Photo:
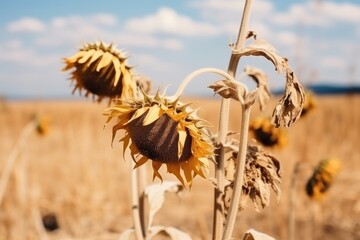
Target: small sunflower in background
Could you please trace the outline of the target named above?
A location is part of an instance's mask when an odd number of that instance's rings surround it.
[[[108,118],[107,123],[116,116],[118,121],[113,127],[113,140],[118,130],[125,130],[123,138],[121,140],[125,149],[129,147],[131,151],[131,155],[136,163],[135,168],[151,160],[153,171],[153,179],[157,178],[162,179],[159,169],[163,164],[167,166],[168,173],[174,174],[177,178],[184,186],[188,185],[191,187],[193,179],[196,175],[206,178],[208,173],[210,161],[214,154],[214,148],[207,131],[203,124],[203,121],[196,116],[193,111],[189,111],[188,104],[181,104],[178,100],[170,101],[162,96],[158,93],[153,97],[144,93],[142,99],[135,99],[121,100],[116,104],[106,110],[105,114]]]
[[[49,133],[50,127],[50,118],[47,116],[39,116],[35,114],[32,118],[35,124],[35,129],[37,133],[41,136],[45,136]]]
[[[329,158],[329,159],[322,160],[315,169],[311,177],[308,181],[306,185],[306,191],[307,195],[313,199],[317,200],[321,200],[332,184],[335,178],[339,172],[341,168],[341,162],[338,160],[333,158]]]
[[[136,84],[132,77],[132,72],[131,67],[126,63],[127,57],[117,50],[112,45],[108,45],[102,42],[99,43],[87,44],[76,53],[76,54],[69,58],[64,58],[64,62],[66,65],[63,69],[64,72],[70,69],[75,68],[71,75],[70,79],[75,82],[75,86],[73,90],[73,94],[77,89],[81,94],[82,90],[86,91],[85,96],[92,94],[95,99],[96,95],[99,102],[104,98],[109,98],[110,100],[116,98],[126,98],[133,97],[136,93]]]
[[[286,133],[283,129],[279,128],[277,128],[271,123],[271,119],[269,118],[259,117],[254,119],[253,119],[250,124],[249,129],[253,134],[256,140],[262,144],[263,145],[269,147],[282,147],[286,146],[288,141]]]
[[[316,103],[315,95],[314,93],[310,91],[306,91],[305,96],[305,101],[301,115],[302,117],[307,115],[311,112],[316,109],[317,104]]]

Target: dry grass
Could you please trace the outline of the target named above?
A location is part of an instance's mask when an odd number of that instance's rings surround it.
[[[106,118],[101,114],[107,105],[93,103],[89,101],[69,102],[32,102],[9,102],[0,109],[0,167],[4,166],[7,158],[22,129],[34,113],[48,115],[51,119],[51,129],[49,135],[42,137],[35,134],[30,136],[26,148],[18,158],[0,209],[0,239],[117,239],[121,232],[132,225],[130,211],[128,162],[123,162],[120,146],[115,142],[111,149],[111,127],[103,129]],[[297,183],[296,232],[297,239],[360,239],[360,195],[359,154],[358,145],[360,141],[360,96],[318,97],[318,108],[288,130],[289,138],[289,145],[282,149],[269,150],[282,162],[283,171],[282,196],[280,203],[272,199],[272,205],[258,214],[249,201],[247,210],[239,214],[235,231],[235,237],[240,238],[245,230],[252,228],[266,233],[278,239],[287,239],[288,197],[292,170],[295,163],[301,161],[299,177]],[[211,228],[213,192],[210,183],[198,177],[191,191],[186,191],[181,198],[169,194],[163,209],[159,212],[154,224],[173,226],[191,234],[194,239],[210,239]],[[341,159],[343,163],[342,170],[322,203],[316,203],[308,199],[304,190],[306,182],[319,160],[331,156]],[[215,126],[219,108],[219,101],[206,99],[194,99],[194,106],[201,106],[200,115]],[[50,212],[56,214],[60,228],[53,232],[45,232],[41,223],[41,216]],[[233,103],[230,129],[236,130],[240,112]],[[251,115],[255,118],[260,113],[256,112]]]

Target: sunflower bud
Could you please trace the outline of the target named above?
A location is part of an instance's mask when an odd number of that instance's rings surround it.
[[[82,89],[86,90],[85,97],[92,93],[95,98],[96,95],[99,102],[106,97],[110,99],[117,98],[128,98],[134,96],[136,91],[136,84],[132,77],[131,67],[127,65],[126,60],[128,59],[122,53],[114,49],[113,45],[107,45],[101,42],[99,43],[91,44],[87,44],[82,48],[76,54],[69,58],[65,58],[63,62],[67,65],[62,69],[65,71],[75,67],[75,69],[71,74],[71,80],[75,81],[75,86],[73,90],[73,94],[77,89],[81,93]]]

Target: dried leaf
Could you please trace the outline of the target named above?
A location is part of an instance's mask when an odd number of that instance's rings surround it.
[[[247,231],[244,236],[243,240],[275,240],[275,239],[263,233],[257,231],[253,229],[251,229]]]
[[[183,186],[177,182],[168,181],[164,181],[160,184],[154,184],[147,186],[145,190],[145,194],[147,197],[149,205],[149,213],[148,226],[151,226],[153,220],[155,215],[157,212],[162,206],[164,202],[164,197],[165,192],[172,192],[177,193],[177,194],[183,190]]]
[[[301,114],[305,101],[305,93],[303,87],[301,86],[293,72],[287,71],[286,78],[286,83],[284,96],[280,100],[276,106],[273,112],[272,119],[272,123],[277,127],[284,126],[289,127],[300,118]]]
[[[192,238],[186,233],[181,231],[176,228],[172,227],[156,226],[154,226],[149,229],[150,233],[147,239],[151,239],[157,235],[160,234],[165,234],[169,236],[172,240],[191,240]]]
[[[209,88],[213,89],[215,93],[217,93],[223,97],[227,99],[227,98],[231,98],[235,100],[243,103],[247,91],[245,86],[241,83],[234,81],[224,80],[220,80],[208,86],[210,87]]]
[[[276,159],[267,153],[262,151],[258,146],[248,146],[245,169],[243,192],[239,209],[243,209],[246,203],[246,199],[250,198],[254,204],[255,208],[257,211],[269,205],[270,201],[270,188],[277,194],[279,200],[281,192],[278,185],[281,181],[280,168],[280,162]],[[228,148],[225,156],[226,161],[225,164],[225,176],[229,183],[225,185],[225,191],[223,195],[224,213],[226,215],[229,207],[229,203],[232,197],[233,189],[234,174],[238,150],[234,150],[235,146],[232,148]]]
[[[240,56],[262,56],[264,57],[273,63],[275,67],[275,69],[279,74],[285,73],[286,69],[288,68],[287,59],[280,56],[278,54],[275,48],[267,42],[261,39],[257,40],[257,38],[253,43],[249,45],[238,50],[233,50],[233,54],[236,54]]]
[[[291,126],[295,121],[299,119],[305,100],[305,96],[303,88],[297,80],[293,72],[289,66],[286,58],[279,56],[275,48],[264,40],[259,40],[255,39],[253,43],[245,47],[238,50],[233,50],[233,54],[236,54],[240,56],[262,56],[272,62],[275,67],[275,69],[279,74],[286,73],[286,79],[285,94],[276,107],[273,113],[273,122],[277,127],[282,126]]]
[[[247,66],[244,70],[245,75],[246,74],[254,80],[257,84],[258,93],[257,91],[260,107],[261,110],[264,110],[265,105],[269,100],[271,96],[271,94],[268,87],[268,78],[267,76],[262,70],[255,68]]]

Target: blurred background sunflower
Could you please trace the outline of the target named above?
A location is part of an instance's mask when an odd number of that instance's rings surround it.
[[[306,185],[306,191],[307,195],[313,199],[317,200],[321,200],[332,184],[335,178],[339,172],[341,168],[341,163],[338,159],[332,158],[321,160],[318,165],[314,170],[314,171],[312,175],[309,179]]]
[[[260,143],[264,146],[271,147],[283,147],[287,145],[288,141],[287,135],[284,129],[280,128],[276,128],[271,122],[270,118],[263,117],[259,117],[252,120],[249,126],[249,129],[254,138]]]

